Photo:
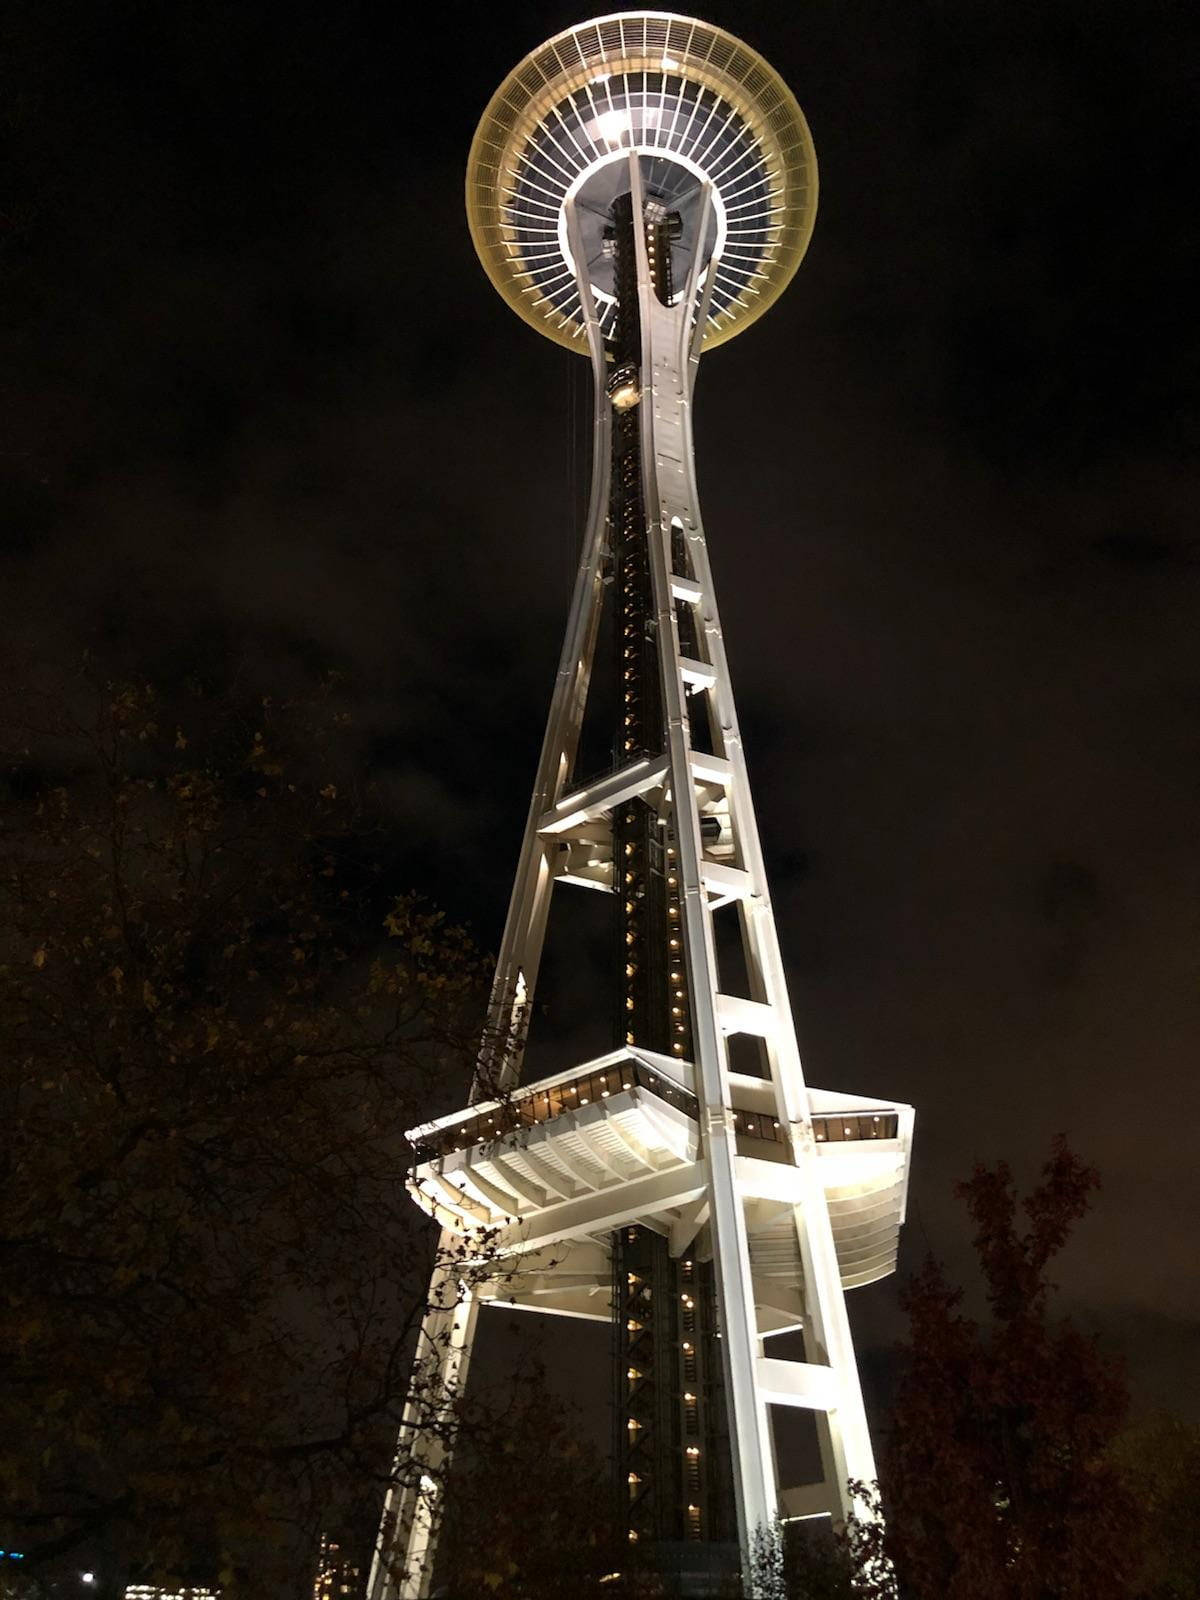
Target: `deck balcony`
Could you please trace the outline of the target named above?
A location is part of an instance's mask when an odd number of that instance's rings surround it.
[[[701,1120],[692,1064],[630,1046],[521,1088],[510,1097],[481,1102],[409,1131],[416,1158],[408,1181],[415,1200],[442,1224],[461,1235],[485,1237],[487,1253],[503,1258],[529,1257],[525,1267],[509,1262],[516,1279],[526,1269],[545,1279],[547,1251],[570,1241],[602,1247],[611,1229],[634,1221],[668,1235],[679,1251],[692,1245],[705,1254],[706,1199],[700,1154]],[[903,1219],[912,1126],[912,1108],[813,1089],[811,1125],[845,1286],[872,1282],[894,1269],[898,1230]],[[789,1326],[795,1322],[803,1278],[794,1214],[802,1193],[799,1169],[793,1165],[788,1130],[778,1124],[769,1083],[733,1074],[738,1183],[746,1204],[752,1266],[764,1299]]]

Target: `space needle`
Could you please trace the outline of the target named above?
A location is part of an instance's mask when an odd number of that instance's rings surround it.
[[[436,1593],[436,1542],[450,1474],[448,1419],[464,1384],[480,1308],[491,1303],[611,1324],[617,1522],[630,1567],[655,1574],[664,1593],[708,1595],[749,1567],[756,1536],[782,1518],[854,1516],[850,1481],[876,1477],[844,1293],[893,1271],[908,1179],[913,1113],[907,1105],[810,1087],[802,1069],[696,488],[691,411],[700,356],[763,317],[791,280],[809,244],[817,207],[817,168],[809,128],[788,86],[756,52],[722,29],[687,17],[639,12],[604,17],[563,31],[516,65],[485,109],[470,151],[465,192],[471,235],[489,279],[518,316],[592,365],[594,426],[586,529],[470,1104],[411,1131],[410,1191],[442,1231],[417,1357],[417,1373],[369,1585],[370,1600],[410,1600]],[[552,898],[588,892],[610,897],[616,998],[612,1051],[526,1083],[522,1063]],[[815,1483],[779,1484],[771,1414],[791,1406],[814,1417],[822,1469]],[[611,750],[603,771],[584,770],[580,736],[590,696],[610,716]],[[748,490],[738,539],[753,550],[755,506]]]

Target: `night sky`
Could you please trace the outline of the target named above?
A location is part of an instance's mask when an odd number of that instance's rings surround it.
[[[701,364],[697,453],[707,529],[807,1072],[812,1083],[913,1102],[919,1115],[904,1269],[930,1249],[965,1273],[967,1232],[949,1188],[979,1158],[1007,1157],[1028,1181],[1060,1129],[1104,1175],[1098,1206],[1059,1268],[1063,1304],[1127,1357],[1137,1402],[1200,1413],[1196,1255],[1200,718],[1196,490],[1195,149],[1186,118],[1198,60],[1194,5],[815,0],[801,6],[708,4],[702,12],[761,50],[792,86],[811,123],[822,173],[817,233],[793,286],[763,321]],[[490,289],[468,238],[461,188],[470,135],[491,92],[523,53],[588,12],[555,6],[148,3],[9,3],[0,80],[11,173],[0,208],[5,338],[0,506],[6,643],[65,667],[85,650],[169,682],[197,664],[287,693],[339,667],[355,705],[362,762],[395,818],[397,874],[498,942],[566,612],[584,492],[587,366],[518,322]],[[594,982],[603,938],[584,925],[556,927],[544,992],[548,1038],[565,1039]],[[901,1330],[894,1279],[851,1299],[868,1367]]]

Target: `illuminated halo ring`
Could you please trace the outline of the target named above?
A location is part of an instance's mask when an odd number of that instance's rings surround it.
[[[722,343],[760,316],[786,288],[808,246],[817,210],[817,168],[812,139],[801,109],[783,80],[756,52],[722,29],[700,21],[661,13],[625,13],[594,20],[565,31],[533,51],[510,73],[485,110],[470,150],[466,183],[468,220],[475,247],[494,286],[519,315],[558,344],[587,353],[573,264],[567,249],[563,205],[624,152],[637,150],[649,188],[667,206],[684,205],[703,177],[711,181],[720,252],[703,340],[706,348]],[[613,301],[593,275],[602,322],[612,319]]]

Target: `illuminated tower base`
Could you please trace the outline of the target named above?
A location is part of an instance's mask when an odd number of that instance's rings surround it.
[[[676,1593],[703,1593],[725,1546],[740,1563],[775,1517],[852,1516],[847,1480],[876,1476],[843,1293],[892,1271],[904,1208],[913,1117],[910,1107],[808,1088],[801,1068],[696,492],[690,411],[700,349],[739,330],[781,291],[808,243],[816,168],[802,114],[781,81],[746,47],[705,23],[637,14],[571,29],[521,64],[488,107],[473,148],[468,187],[475,239],[493,280],[526,317],[592,360],[595,423],[588,525],[493,992],[490,1025],[470,1106],[413,1131],[412,1194],[442,1226],[446,1265],[436,1277],[417,1361],[448,1408],[464,1379],[479,1305],[490,1301],[616,1323],[621,1519],[630,1556],[675,1577]],[[622,1002],[618,1049],[522,1085],[521,1056],[552,895],[559,884],[613,895]],[[447,1459],[415,1404],[398,1447],[406,1470],[389,1498],[369,1591],[372,1600],[428,1595]],[[616,760],[604,775],[584,781],[575,768],[605,603],[615,620]],[[782,1488],[776,1478],[770,1407],[802,1407],[815,1417],[823,1467],[818,1483]],[[774,1357],[772,1336],[800,1332],[803,1360]]]

